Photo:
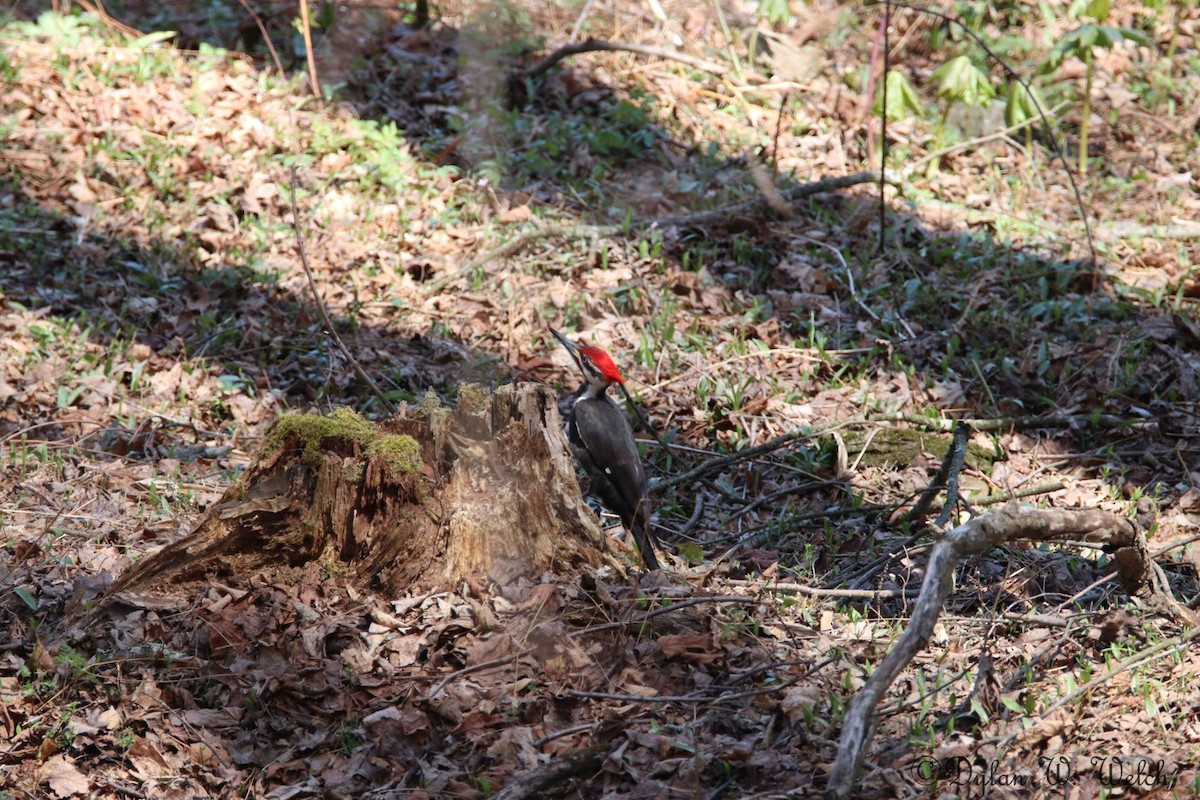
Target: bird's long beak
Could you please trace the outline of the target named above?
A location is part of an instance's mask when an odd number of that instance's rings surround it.
[[[576,365],[586,378],[587,372],[584,367],[582,357],[579,351],[579,345],[569,339],[561,333],[553,328],[548,328],[554,336],[568,351]]]
[[[579,346],[555,329],[551,328],[549,330],[557,340],[570,351],[573,356],[577,355]]]

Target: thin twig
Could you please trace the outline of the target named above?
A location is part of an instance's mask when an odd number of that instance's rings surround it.
[[[802,235],[797,238],[825,249],[832,253],[840,263],[847,278],[848,289],[854,302],[870,317],[882,325],[883,321],[860,297],[856,287],[853,272],[839,249],[823,241]],[[903,317],[896,316],[899,322],[910,338],[916,338],[916,334]]]
[[[704,509],[704,495],[702,491],[697,493],[695,500],[693,512],[683,527],[678,530],[677,535],[681,537],[686,536],[698,522]]]
[[[599,723],[595,722],[590,722],[577,725],[548,734],[533,742],[534,749],[540,749],[546,744],[561,738],[579,733],[586,732],[596,728]]]
[[[660,494],[676,486],[688,483],[728,465],[749,459],[762,454],[776,450],[794,441],[814,435],[809,430],[797,430],[774,438],[760,445],[744,449],[732,454],[712,459],[680,475],[654,484],[648,487],[648,493]]]
[[[730,579],[723,582],[733,586],[744,586],[748,588],[758,588],[785,594],[793,594],[821,598],[866,599],[889,599],[919,596],[918,590],[882,590],[844,589],[812,587],[801,584],[754,581]]]
[[[887,205],[884,182],[882,177],[887,167],[888,144],[887,139],[888,105],[888,74],[890,66],[890,44],[888,35],[890,24],[890,16],[891,6],[889,0],[884,1],[884,17],[882,22],[883,60],[880,154],[879,209],[879,229],[878,252],[883,255],[886,247],[886,217]],[[868,104],[873,99],[868,97]]]
[[[306,50],[306,56],[311,88],[315,96],[319,99],[323,97],[317,73],[313,49],[309,16],[308,0],[299,0],[301,23],[301,30]]]
[[[578,36],[588,15],[593,7],[595,0],[586,0],[584,5],[572,28],[571,32],[568,37],[568,41],[574,41]]]
[[[1200,627],[1195,627],[1176,637],[1161,641],[1120,661],[1109,669],[1064,695],[1041,711],[1038,716],[1042,720],[1046,719],[1055,711],[1071,703],[1114,678],[1118,675],[1154,661],[1160,661],[1172,655],[1187,650],[1200,636]],[[1021,728],[1016,732],[1000,739],[1006,746],[1026,729]]]
[[[713,0],[713,8],[727,45],[729,56],[732,63],[735,74],[740,81],[744,82],[740,61],[738,58],[735,47],[736,41],[727,23],[723,9],[721,4],[721,0]],[[753,63],[753,54],[751,54],[751,63]]]
[[[569,695],[581,698],[614,700],[624,702],[661,703],[665,702],[714,704],[778,693],[807,678],[834,661],[838,658],[830,655],[804,672],[777,684],[750,690],[714,696],[707,694],[646,696],[631,694],[570,690],[566,691]]]
[[[934,523],[935,528],[942,529],[949,521],[959,501],[958,482],[964,465],[969,439],[968,427],[960,421],[954,427],[951,445],[947,454],[945,473],[942,482],[945,488],[946,498],[943,508]]]
[[[100,3],[94,5],[87,0],[75,0],[81,8],[88,13],[95,17],[105,25],[110,28],[132,38],[136,38],[142,36],[141,32],[121,22],[110,15],[107,12]]]
[[[644,623],[655,617],[681,610],[693,606],[711,603],[726,603],[750,605],[758,605],[761,601],[756,598],[733,595],[712,595],[714,596],[694,597],[655,609],[630,620],[606,623],[577,630],[570,633],[568,637],[573,638],[585,635]]]
[[[1027,430],[1043,428],[1084,428],[1092,426],[1104,429],[1156,424],[1156,420],[1149,418],[1136,420],[1111,414],[1057,414],[991,418],[962,418],[958,420],[938,417],[929,417],[913,414],[890,414],[876,418],[875,422],[905,422],[944,432],[950,432],[959,420],[977,432],[1000,432],[1010,430]]]
[[[250,15],[257,27],[268,49],[278,73],[281,77],[285,75],[283,66],[266,27],[262,20],[247,0],[239,0],[239,2],[247,13]]]
[[[1031,124],[1028,120],[1008,127],[1002,130],[952,144],[932,153],[927,154],[914,162],[905,166],[901,173],[905,177],[915,173],[923,166],[929,162],[954,152],[975,147],[995,140],[1004,138],[1017,131]],[[1056,115],[1070,105],[1069,103],[1061,103],[1046,113],[1052,116]]]
[[[717,75],[723,75],[729,72],[729,67],[711,62],[680,52],[655,46],[589,39],[582,42],[563,45],[532,66],[522,71],[518,76],[522,79],[536,78],[550,69],[565,58],[587,52],[627,52],[675,61]]]
[[[1014,499],[1021,499],[1029,497],[1058,491],[1065,488],[1065,484],[1061,481],[1056,480],[1026,488],[983,497],[972,500],[973,504],[978,507],[985,507],[1007,502]]]
[[[330,317],[317,289],[313,272],[308,261],[301,221],[296,199],[298,189],[296,171],[293,166],[290,171],[290,200],[293,217],[293,229],[301,264],[306,275],[311,293],[326,328],[345,357],[359,376],[368,386],[390,416],[395,413],[395,407],[353,355],[339,334]]]
[[[761,506],[787,496],[823,487],[841,487],[842,482],[835,480],[813,480],[792,485],[763,496],[759,497],[734,513],[729,517],[730,521],[735,520],[750,513]]]
[[[778,176],[778,145],[781,132],[783,112],[790,98],[790,92],[785,91],[781,98],[777,114],[773,136],[771,156],[771,174],[773,179]]]
[[[451,682],[467,675],[485,671],[496,668],[511,665],[534,652],[534,648],[527,649],[499,658],[460,669],[446,675],[427,692],[426,697],[432,698]]]

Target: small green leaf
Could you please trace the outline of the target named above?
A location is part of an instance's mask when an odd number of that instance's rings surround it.
[[[139,37],[129,42],[127,46],[133,49],[143,49],[173,39],[178,33],[174,31],[157,31]]]
[[[981,106],[995,96],[995,91],[985,74],[966,56],[959,56],[945,63],[934,72],[932,77],[939,82],[937,93],[940,98],[947,101],[959,101],[972,106]]]
[[[331,2],[322,3],[314,21],[313,27],[323,30],[329,29],[335,21],[336,13],[336,4]]]
[[[791,14],[788,0],[759,0],[758,7],[758,15],[766,20],[773,26],[781,26],[787,23],[791,20]]]
[[[1010,83],[1006,95],[1005,124],[1010,127],[1038,119],[1039,115],[1038,108],[1046,109],[1046,103],[1036,86],[1029,85],[1028,90],[1019,83],[1015,82]]]
[[[902,72],[890,70],[886,78],[887,86],[887,119],[893,121],[904,119],[909,113],[920,115],[923,111],[917,91]],[[873,109],[874,113],[880,113],[883,94],[881,90],[877,95]]]
[[[1090,0],[1087,5],[1085,15],[1102,22],[1108,18],[1110,11],[1110,0]]]
[[[1129,28],[1105,25],[1087,24],[1078,27],[1066,33],[1047,57],[1039,71],[1045,74],[1058,68],[1067,58],[1074,57],[1086,63],[1092,62],[1094,47],[1110,49],[1125,41],[1145,46],[1149,44],[1149,39],[1146,34]]]
[[[14,592],[32,611],[37,611],[37,602],[27,590],[17,587]]]
[[[703,548],[697,544],[683,544],[676,547],[677,550],[687,561],[691,565],[696,565],[702,563],[703,559]]]
[[[72,406],[87,388],[85,384],[78,386],[73,389],[64,385],[58,387],[57,394],[57,405],[59,409],[66,409]]]

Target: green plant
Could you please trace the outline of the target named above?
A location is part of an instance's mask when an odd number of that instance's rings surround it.
[[[1095,71],[1095,49],[1111,49],[1126,41],[1146,45],[1150,41],[1144,33],[1129,28],[1100,24],[1109,17],[1110,0],[1091,0],[1085,3],[1077,2],[1072,7],[1072,15],[1094,18],[1097,22],[1080,25],[1068,32],[1056,45],[1044,61],[1040,71],[1046,74],[1055,71],[1069,58],[1076,58],[1085,65],[1085,80],[1080,131],[1078,168],[1081,175],[1086,176],[1092,89]]]
[[[1016,81],[1011,81],[1008,86],[1005,101],[1005,124],[1010,127],[1021,125],[1024,132],[1027,152],[1032,152],[1032,140],[1033,124],[1039,117],[1039,108],[1046,112],[1047,104],[1037,87],[1030,83],[1025,86]]]
[[[986,74],[967,55],[960,55],[942,64],[933,74],[932,78],[938,82],[936,93],[943,104],[934,147],[935,154],[943,148],[947,119],[954,103],[959,102],[969,106],[982,107],[995,97],[996,93]],[[930,161],[929,171],[934,174],[940,167],[940,159],[935,158]]]
[[[918,92],[904,73],[896,70],[889,70],[886,79],[887,109],[883,109],[883,97],[884,93],[881,88],[874,101],[873,112],[877,114],[886,111],[888,121],[897,121],[903,119],[910,113],[920,115],[924,113]]]

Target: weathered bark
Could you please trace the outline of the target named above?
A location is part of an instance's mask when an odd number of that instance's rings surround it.
[[[502,386],[494,395],[466,386],[454,413],[433,402],[376,426],[343,409],[328,418],[310,416],[283,418],[269,434],[259,459],[185,537],[133,566],[113,585],[107,599],[193,590],[214,580],[237,581],[261,571],[301,566],[315,559],[345,566],[344,573],[364,588],[391,593],[448,588],[470,574],[487,574],[501,584],[551,569],[560,571],[601,565],[603,540],[594,515],[582,499],[552,391],[542,385]]]

